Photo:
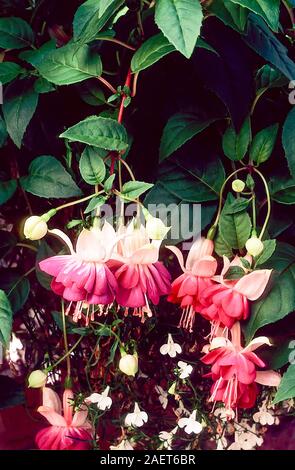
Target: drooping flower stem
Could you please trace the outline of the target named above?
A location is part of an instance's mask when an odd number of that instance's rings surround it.
[[[69,380],[71,376],[71,364],[69,352],[67,336],[66,325],[66,321],[64,305],[64,301],[62,299],[61,303],[62,309],[62,321],[63,333],[64,343],[65,355],[67,367],[67,373],[66,380]]]
[[[264,185],[267,199],[267,212],[265,220],[259,236],[259,239],[262,240],[264,234],[268,224],[271,212],[271,199],[268,185],[266,180],[262,173],[257,169],[258,168],[253,167],[253,171],[259,175]]]
[[[56,211],[62,210],[63,209],[80,203],[85,202],[90,199],[103,193],[105,191],[103,190],[99,191],[96,191],[90,195],[80,199],[69,202],[55,208]]]
[[[74,345],[69,349],[67,353],[62,356],[62,357],[58,359],[58,361],[46,368],[46,372],[50,372],[56,367],[72,353],[76,348],[79,344],[83,338],[83,335],[80,336],[80,337]]]

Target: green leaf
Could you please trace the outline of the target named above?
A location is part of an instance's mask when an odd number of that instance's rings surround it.
[[[205,129],[217,119],[200,120],[196,115],[188,113],[179,113],[172,116],[168,121],[164,129],[160,145],[160,161],[163,161],[189,140]]]
[[[170,43],[186,57],[188,58],[192,55],[198,36],[199,36],[203,17],[201,6],[198,1],[192,0],[159,0],[156,2],[155,17],[155,21],[157,25],[163,33],[168,39]]]
[[[264,249],[261,254],[256,257],[255,260],[255,267],[256,267],[265,263],[273,254],[276,248],[276,240],[265,240],[264,242],[263,240]]]
[[[98,155],[97,150],[93,147],[86,147],[83,152],[79,163],[79,167],[82,178],[90,185],[95,185],[101,183],[104,179],[106,174],[106,170],[104,162],[102,158]]]
[[[212,159],[205,161],[201,165],[199,161],[195,161],[189,164],[181,158],[172,157],[169,161],[164,162],[159,169],[159,180],[165,189],[184,202],[198,202],[213,201],[218,199],[220,189],[225,179],[225,175],[223,165],[219,159]]]
[[[129,200],[133,200],[137,198],[145,192],[152,188],[153,184],[148,183],[140,181],[129,181],[123,185],[122,192],[121,190],[121,195],[124,199]]]
[[[39,263],[43,260],[52,256],[53,256],[57,255],[43,238],[39,243],[40,243],[36,257],[36,262],[35,266],[36,270],[35,269],[37,279],[41,286],[48,290],[52,290],[50,286],[53,277],[40,270],[39,265]]]
[[[270,181],[270,190],[272,199],[278,203],[290,205],[291,204],[295,204],[295,178],[277,178]]]
[[[1,148],[5,145],[7,138],[8,134],[7,133],[6,125],[2,117],[0,115],[0,148]]]
[[[233,200],[233,196],[229,194],[222,211],[219,223],[219,227],[220,233],[222,237],[226,242],[230,248],[242,250],[244,248],[245,244],[248,239],[250,235],[252,226],[250,218],[247,212],[240,212],[232,214],[227,214],[227,207],[231,204]]]
[[[256,78],[256,87],[258,92],[270,88],[282,87],[288,83],[288,81],[286,78],[281,72],[267,64],[266,64],[260,68],[257,73]]]
[[[271,31],[260,17],[251,13],[249,16],[249,20],[247,24],[247,34],[243,36],[243,40],[266,61],[270,62],[277,69],[290,80],[293,80],[295,75],[295,64],[288,55],[288,50]]]
[[[70,139],[68,140],[82,142],[95,147],[99,147],[108,150],[113,150],[122,151],[127,149],[128,145],[128,138],[127,133],[124,127],[113,119],[96,116],[91,116],[66,130],[60,137]]]
[[[268,160],[271,155],[273,151],[276,140],[279,127],[279,124],[275,124],[262,130],[255,135],[251,144],[250,149],[250,159],[257,163],[258,165]]]
[[[138,72],[145,69],[149,67],[168,54],[176,50],[175,48],[162,33],[156,35],[151,37],[145,41],[135,53],[132,58],[131,64],[131,68],[134,73]]]
[[[240,5],[243,7],[247,8],[262,17],[274,31],[278,31],[279,22],[280,6],[280,0],[232,0],[232,2]]]
[[[283,318],[295,309],[295,292],[294,288],[295,276],[295,248],[290,245],[282,243],[278,243],[274,254],[263,267],[272,268],[277,272],[277,276],[269,293],[265,295],[259,300],[252,303],[252,312],[245,329],[247,342],[252,339],[257,330],[266,325],[277,321]]]
[[[241,197],[240,198],[236,198],[228,202],[228,203],[224,208],[224,214],[230,215],[245,211],[248,207],[251,200]]]
[[[0,289],[4,290],[8,298],[13,312],[15,313],[21,309],[27,300],[30,290],[30,285],[29,281],[27,277],[23,277],[23,275],[13,269],[9,270],[1,270],[0,277]]]
[[[0,258],[2,258],[12,250],[15,246],[17,242],[17,240],[15,236],[9,232],[5,230],[0,230]]]
[[[83,45],[79,48],[74,44],[70,43],[65,46],[50,52],[46,55],[43,61],[35,65],[40,74],[47,80],[57,85],[68,85],[86,80],[87,79],[100,76],[102,72],[102,65],[100,56],[87,45]]]
[[[113,186],[113,183],[115,179],[116,175],[114,174],[108,177],[104,183],[104,188],[106,192],[112,191],[111,190]]]
[[[96,0],[86,0],[77,10],[75,14],[73,24],[74,40],[82,43],[86,43],[94,40],[102,29],[116,13],[119,8],[124,4],[124,0],[114,0],[111,2],[103,2]]]
[[[293,177],[295,178],[295,121],[295,107],[293,107],[288,114],[286,119],[284,123],[283,129],[282,140],[285,153],[290,171]]]
[[[227,25],[239,32],[243,32],[245,28],[247,22],[248,16],[249,11],[246,9],[238,5],[231,2],[231,0],[223,0],[223,2],[219,1],[214,1],[209,7],[209,11],[214,14],[220,19]]]
[[[276,370],[281,368],[287,364],[290,360],[290,356],[293,356],[293,360],[294,359],[294,355],[295,339],[290,337],[287,341],[277,346],[274,352],[272,352],[271,357],[269,363],[269,368],[272,369]]]
[[[4,181],[0,181],[0,205],[6,203],[14,194],[17,188],[17,181],[13,179],[14,180]]]
[[[36,92],[37,93],[43,94],[44,93],[48,93],[56,90],[56,87],[51,83],[49,81],[42,77],[39,77],[34,84],[34,89]]]
[[[23,70],[21,66],[13,62],[3,62],[1,63],[0,64],[0,81],[3,85],[10,82],[16,78]]]
[[[31,28],[27,22],[20,18],[12,17],[7,18],[0,18],[0,48],[7,49],[21,49],[25,47],[30,47],[34,41],[34,37],[33,32]]]
[[[29,175],[21,178],[21,184],[24,190],[40,197],[53,198],[66,198],[82,194],[80,190],[69,174],[58,160],[52,156],[45,155],[38,157],[32,161],[29,167]]]
[[[221,234],[219,229],[216,237],[214,241],[214,250],[217,254],[217,255],[221,257],[226,256],[230,259],[233,255],[232,249],[231,248]]]
[[[3,113],[7,129],[9,135],[17,147],[20,148],[22,143],[23,137],[29,123],[35,112],[38,101],[38,95],[29,81],[25,80],[19,80],[8,85],[4,94]]]
[[[8,347],[10,339],[12,326],[12,318],[13,314],[10,303],[6,294],[3,290],[0,290],[0,341],[4,346]]]
[[[250,119],[247,117],[240,131],[237,134],[233,126],[228,127],[224,134],[222,144],[223,150],[225,155],[230,159],[234,161],[238,161],[243,159],[247,152],[251,138]]]
[[[104,205],[108,197],[104,195],[100,195],[92,198],[84,211],[85,214],[92,212],[92,211],[98,209],[100,206]]]
[[[288,399],[295,397],[295,364],[291,364],[283,376],[279,387],[274,399],[273,404],[275,404]]]

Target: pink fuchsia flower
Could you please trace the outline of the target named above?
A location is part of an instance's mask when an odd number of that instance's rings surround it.
[[[217,261],[212,255],[214,248],[213,241],[204,238],[200,238],[195,241],[190,250],[187,258],[185,266],[183,256],[180,250],[173,246],[167,246],[177,257],[183,272],[172,284],[172,289],[167,301],[180,305],[183,311],[179,326],[188,329],[191,333],[195,319],[195,314],[200,310],[201,306],[199,302],[202,292],[213,284],[212,277],[215,273],[217,268]]]
[[[43,429],[37,433],[35,440],[39,449],[44,450],[87,450],[91,448],[91,442],[93,435],[93,431],[91,423],[87,419],[88,412],[86,407],[79,410],[73,413],[73,405],[72,401],[74,396],[72,390],[66,389],[63,394],[63,414],[62,407],[59,397],[54,391],[46,387],[43,390],[43,405],[38,408],[38,412],[49,422],[50,426]]]
[[[40,269],[50,275],[54,276],[51,285],[52,290],[66,300],[71,302],[66,312],[69,313],[72,302],[76,302],[73,317],[74,321],[78,321],[82,316],[82,309],[86,304],[86,325],[89,321],[90,306],[98,305],[100,315],[103,310],[103,306],[107,306],[107,310],[114,300],[117,289],[117,281],[106,263],[110,258],[117,241],[116,234],[113,228],[109,223],[105,222],[103,229],[93,228],[89,230],[83,229],[78,238],[75,252],[68,237],[62,236],[67,242],[70,252],[68,255],[55,256],[45,259],[39,263]],[[91,308],[91,319],[94,320],[94,307]]]
[[[161,296],[168,294],[171,286],[170,281],[170,274],[162,263],[158,261],[160,241],[150,241],[145,228],[142,224],[137,229],[132,221],[125,230],[125,234],[120,241],[118,245],[118,253],[113,255],[112,260],[109,264],[111,267],[118,284],[118,290],[116,295],[116,299],[119,305],[125,308],[125,313],[128,314],[128,308],[133,309],[133,315],[140,316],[143,322],[145,313],[149,316],[152,315],[149,305],[149,300],[155,305],[157,305]],[[122,227],[120,232],[123,233]]]
[[[231,330],[231,341],[224,337],[216,337],[211,341],[210,350],[202,359],[203,363],[212,365],[210,374],[208,374],[214,381],[211,391],[210,401],[215,402],[222,401],[228,410],[235,408],[250,408],[254,406],[258,392],[257,383],[270,386],[278,386],[281,378],[279,374],[273,371],[257,371],[256,367],[265,367],[265,363],[253,352],[262,345],[271,345],[268,338],[264,337],[260,337],[253,339],[244,349],[241,345],[241,334],[240,323],[236,322]]]
[[[201,305],[200,312],[205,318],[213,322],[215,331],[220,325],[231,328],[236,321],[248,319],[249,311],[249,300],[254,301],[261,297],[268,283],[272,270],[267,269],[254,271],[237,280],[229,280],[225,279],[225,275],[231,267],[238,266],[244,269],[239,258],[235,257],[231,263],[228,258],[224,256],[224,266],[221,275],[212,278],[215,282],[202,291],[200,302]]]

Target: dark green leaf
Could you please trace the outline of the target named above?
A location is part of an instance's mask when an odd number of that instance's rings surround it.
[[[234,198],[229,194],[223,209],[221,215],[219,223],[219,227],[220,233],[222,237],[226,242],[230,248],[238,249],[240,250],[244,248],[245,244],[248,239],[250,235],[252,226],[251,221],[249,215],[245,212],[240,212],[232,214],[227,214],[227,207],[232,203]]]
[[[16,78],[22,71],[22,67],[17,64],[13,62],[4,62],[0,63],[0,81],[3,85],[10,82]]]
[[[113,183],[115,179],[116,175],[114,174],[108,177],[104,183],[104,188],[106,192],[112,191],[111,190],[113,186]]]
[[[288,399],[295,397],[295,364],[291,364],[283,376],[279,387],[274,399],[273,404],[275,404]]]
[[[237,133],[233,127],[233,126],[228,127],[223,137],[222,145],[224,153],[227,157],[234,161],[238,161],[243,159],[247,152],[249,146],[251,135],[250,123],[250,119],[248,117],[244,123],[240,131]]]
[[[128,137],[125,128],[120,124],[112,119],[95,116],[91,116],[66,130],[60,137],[70,139],[68,140],[82,142],[95,147],[99,147],[108,150],[113,150],[122,151],[127,149],[128,145]]]
[[[160,150],[160,162],[167,158],[179,148],[196,135],[201,132],[209,126],[216,119],[202,120],[195,115],[187,113],[180,113],[171,117],[168,121],[164,129],[163,134],[161,139]]]
[[[279,20],[280,6],[280,0],[232,0],[232,2],[240,5],[243,7],[247,8],[262,17],[274,31],[278,31]]]
[[[15,144],[19,149],[21,146],[23,137],[29,123],[36,110],[38,99],[38,95],[35,91],[31,83],[25,80],[19,80],[8,85],[4,94],[3,113],[8,133]]]
[[[29,167],[29,175],[21,178],[21,186],[27,191],[39,197],[54,198],[66,198],[79,195],[82,193],[68,172],[64,168],[62,164],[58,160],[52,156],[44,155],[33,160]]]
[[[2,258],[14,248],[17,242],[17,240],[15,236],[9,232],[5,230],[0,230],[0,258]]]
[[[9,344],[11,334],[12,324],[12,317],[13,315],[10,303],[8,298],[6,294],[3,290],[0,290],[0,341],[3,345],[7,347]]]
[[[34,84],[34,88],[37,94],[38,93],[42,94],[45,93],[49,93],[53,91],[55,91],[56,87],[51,83],[44,78],[43,77],[39,77]]]
[[[282,141],[289,168],[292,175],[295,179],[295,108],[293,107],[288,114],[283,127]]]
[[[276,248],[276,240],[265,240],[264,242],[263,240],[264,249],[262,253],[258,256],[255,259],[255,266],[258,266],[264,264],[273,254]]]
[[[276,141],[279,125],[280,124],[275,124],[262,130],[255,135],[251,144],[250,149],[250,159],[258,164],[265,162],[271,155]]]
[[[21,49],[25,47],[30,47],[34,40],[34,36],[31,28],[27,22],[20,18],[12,17],[7,18],[0,18],[0,48],[7,49]]]
[[[12,180],[8,181],[0,181],[0,205],[6,203],[14,194],[17,188],[17,181],[15,180]]]
[[[287,84],[289,82],[284,75],[276,69],[272,67],[268,64],[263,65],[258,71],[256,76],[257,92],[269,88],[281,87]]]
[[[224,214],[230,215],[245,211],[248,207],[251,200],[241,197],[240,198],[236,198],[228,202],[228,203],[224,208]]]
[[[4,290],[10,302],[12,310],[15,313],[22,308],[26,301],[28,297],[30,290],[30,284],[28,279],[18,272],[12,269],[13,270],[5,270],[0,272],[0,289]]]
[[[42,261],[42,260],[56,255],[56,254],[44,239],[42,239],[38,248],[38,251],[36,257],[36,266],[35,264],[36,270],[36,276],[39,282],[45,289],[50,290],[50,286],[52,279],[52,277],[44,272],[40,270],[39,265],[40,261]]]
[[[291,204],[295,204],[295,178],[283,178],[281,179],[277,178],[272,180],[271,181],[270,188],[272,199],[278,203],[290,205]]]
[[[6,125],[4,121],[0,115],[0,148],[4,146],[6,142],[8,134],[7,133]]]
[[[231,248],[227,242],[223,237],[219,230],[216,237],[214,241],[214,249],[217,254],[221,257],[226,256],[230,259],[233,255],[232,249]]]
[[[239,32],[243,32],[245,28],[247,22],[248,14],[249,13],[247,9],[233,3],[229,0],[222,1],[213,1],[209,7],[209,10],[225,23],[227,25]]]
[[[97,196],[92,198],[84,211],[85,215],[86,214],[93,211],[93,210],[97,209],[105,203],[107,199],[107,196],[101,195]]]
[[[238,266],[231,266],[226,273],[225,272],[224,278],[228,280],[237,280],[241,278],[245,275],[245,272],[243,268]]]

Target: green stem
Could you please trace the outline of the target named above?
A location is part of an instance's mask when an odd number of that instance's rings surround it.
[[[9,296],[15,288],[24,278],[28,276],[34,271],[35,271],[35,266],[33,267],[29,270],[15,282],[7,294],[8,298]]]
[[[69,349],[67,353],[62,356],[57,362],[47,368],[46,370],[49,372],[51,371],[65,359],[74,351],[81,341],[83,339],[83,335],[80,336],[80,337],[74,345]]]
[[[17,247],[20,247],[29,249],[36,252],[39,250],[36,247],[29,244],[19,242],[19,243],[16,244]]]
[[[252,217],[253,229],[256,233],[256,196],[254,192],[252,194]]]
[[[103,190],[99,191],[96,191],[90,195],[85,197],[78,200],[72,201],[70,202],[57,207],[55,210],[58,211],[64,209],[64,208],[72,206],[86,201],[93,198],[94,197],[98,195],[103,193],[105,191]]]
[[[227,177],[222,186],[219,195],[219,202],[217,214],[215,220],[213,224],[213,227],[217,227],[219,220],[222,208],[223,194],[226,185],[231,178],[235,175],[242,171],[248,171],[248,169],[247,167],[243,167],[243,168],[238,169],[233,172]]]
[[[266,216],[265,221],[261,230],[259,237],[260,240],[262,240],[264,234],[268,224],[271,212],[271,199],[269,190],[267,182],[264,176],[263,175],[257,168],[253,167],[253,171],[259,175],[263,182],[265,188],[267,200],[267,212]]]
[[[64,306],[64,302],[62,299],[62,323],[63,331],[64,343],[65,355],[67,367],[67,378],[68,380],[71,376],[71,365],[69,353],[67,336],[66,325],[66,320]]]

